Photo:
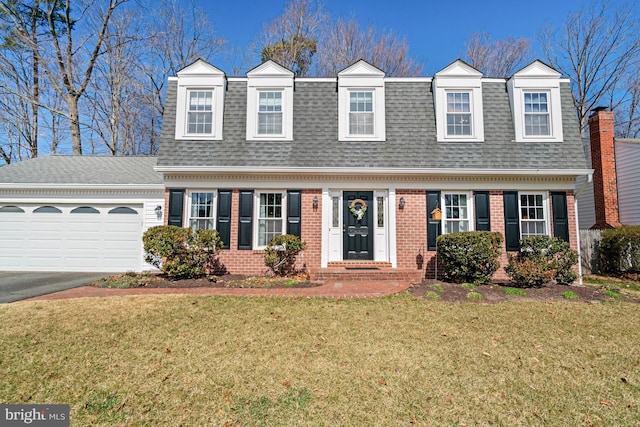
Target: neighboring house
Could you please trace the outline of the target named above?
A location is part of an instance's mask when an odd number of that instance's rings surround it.
[[[538,60],[506,79],[484,78],[481,73],[459,59],[431,77],[386,77],[384,72],[362,60],[340,72],[336,78],[295,78],[292,72],[269,60],[247,73],[246,77],[230,77],[201,59],[169,78],[160,151],[156,170],[165,176],[165,223],[187,227],[216,228],[226,246],[221,259],[231,273],[258,273],[264,271],[263,249],[273,236],[286,233],[299,235],[308,244],[298,261],[316,275],[332,267],[381,268],[407,272],[417,278],[434,274],[437,235],[466,230],[492,230],[505,234],[505,250],[516,251],[521,237],[543,234],[561,237],[577,250],[578,240],[574,193],[576,178],[591,173],[586,165],[568,79]],[[431,213],[440,209],[441,220]]]
[[[163,223],[164,186],[161,175],[153,170],[157,158],[144,157],[45,156],[0,167],[0,270],[126,272],[152,268],[143,262],[141,237],[146,228]]]
[[[589,168],[593,167],[594,171],[592,183],[583,177],[578,180],[577,187],[578,195],[579,229],[604,229],[623,225],[640,225],[640,139],[622,139],[614,137],[614,117],[613,113],[602,108],[596,108],[589,119],[590,131],[590,138],[584,141],[584,148]]]

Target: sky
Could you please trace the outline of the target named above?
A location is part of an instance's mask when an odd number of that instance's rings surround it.
[[[589,3],[577,0],[539,0],[533,1],[509,0],[459,1],[445,0],[436,1],[426,0],[324,0],[324,10],[334,17],[355,17],[362,26],[374,25],[378,29],[393,30],[399,37],[406,37],[411,55],[423,64],[423,75],[432,75],[464,55],[466,41],[471,34],[481,31],[489,32],[494,40],[510,37],[531,39],[534,49],[540,29],[549,25],[560,28],[570,12],[577,10]],[[271,22],[273,18],[283,13],[286,0],[246,0],[240,1],[196,0],[196,4],[206,12],[218,35],[226,39],[229,44],[244,49],[255,39],[263,24]],[[213,58],[214,64],[229,74],[232,68],[221,59]],[[624,0],[612,0],[611,4],[622,4]],[[256,61],[250,68],[259,65],[259,57]],[[535,52],[536,57],[543,58],[539,52]]]

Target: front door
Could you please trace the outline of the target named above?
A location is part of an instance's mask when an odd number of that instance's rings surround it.
[[[345,191],[343,194],[344,200],[343,216],[344,260],[373,260],[373,228],[372,224],[373,212],[373,192],[359,191]]]

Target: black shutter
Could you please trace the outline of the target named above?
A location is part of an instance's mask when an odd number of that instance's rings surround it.
[[[287,234],[291,234],[301,238],[301,190],[288,190],[287,193]]]
[[[551,192],[553,216],[553,235],[569,243],[569,226],[566,193],[562,192]]]
[[[475,201],[475,231],[490,231],[490,203],[489,192],[483,191],[479,191],[474,193]]]
[[[184,196],[184,189],[169,189],[169,204],[168,221],[168,225],[183,227],[183,218]]]
[[[230,222],[231,218],[231,214],[232,190],[219,190],[218,193],[217,220],[216,229],[223,244],[224,249],[230,249],[230,240],[231,226]]]
[[[505,235],[506,251],[518,251],[520,247],[519,214],[518,209],[518,192],[509,192],[505,191],[503,194],[504,204],[505,230]]]
[[[432,220],[432,211],[438,207],[440,207],[440,191],[427,191],[427,246],[429,251],[435,251],[437,247],[436,246],[436,239],[441,233],[441,220]]]
[[[252,224],[253,202],[253,190],[241,190],[239,193],[239,219],[238,242],[238,249],[248,250],[252,249]]]

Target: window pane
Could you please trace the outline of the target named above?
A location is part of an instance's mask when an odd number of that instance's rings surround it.
[[[259,217],[258,226],[258,244],[261,246],[266,246],[274,236],[282,234],[283,227],[282,206],[282,193],[261,193],[260,196]]]
[[[193,192],[191,195],[190,220],[190,227],[194,229],[214,229],[213,217],[214,215],[213,206],[213,192]]]
[[[213,115],[212,111],[213,91],[207,90],[209,91],[189,91],[189,101],[187,119],[187,132],[193,134],[208,134],[212,133],[212,121]]]
[[[384,197],[377,197],[377,214],[378,218],[377,225],[379,227],[384,227]]]
[[[525,129],[525,135],[532,136],[545,136],[550,135],[550,119],[548,105],[547,93],[543,92],[539,93],[524,93]]]
[[[339,227],[339,197],[333,197],[332,200],[332,206],[333,214],[332,227]]]
[[[349,135],[373,135],[374,131],[373,94],[372,92],[350,92],[349,115]]]
[[[471,125],[470,93],[466,92],[447,92],[447,135],[452,136],[463,136],[472,134]]]

